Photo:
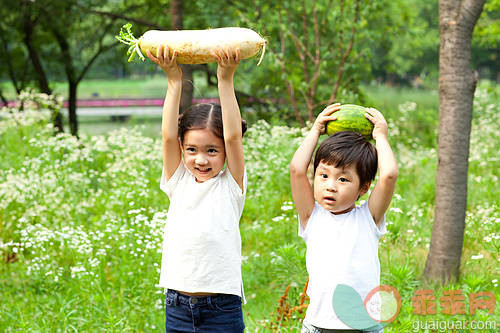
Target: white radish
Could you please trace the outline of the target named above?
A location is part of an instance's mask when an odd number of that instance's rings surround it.
[[[254,31],[250,29],[234,27],[200,30],[189,30],[167,31],[151,30],[146,32],[137,40],[131,32],[131,24],[125,24],[120,32],[120,35],[116,36],[117,39],[126,44],[130,45],[128,54],[131,54],[128,61],[131,61],[137,53],[144,62],[145,58],[144,55],[148,49],[155,56],[159,45],[163,44],[169,47],[170,52],[177,51],[177,62],[183,64],[197,64],[215,62],[218,60],[210,53],[218,47],[225,48],[240,48],[240,58],[245,59],[254,56],[262,47],[262,53],[258,65],[259,65],[265,52],[265,48],[267,41]]]

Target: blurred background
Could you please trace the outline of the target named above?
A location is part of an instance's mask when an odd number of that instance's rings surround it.
[[[243,311],[248,332],[299,332],[308,302],[306,292],[305,244],[297,235],[297,218],[291,197],[288,167],[293,154],[306,135],[308,123],[332,101],[377,107],[388,121],[390,141],[400,166],[396,190],[386,217],[387,232],[379,244],[382,283],[397,288],[403,303],[398,317],[384,332],[408,332],[423,320],[411,302],[416,290],[432,288],[437,301],[451,290],[463,291],[465,302],[478,293],[491,292],[499,300],[500,206],[498,135],[500,92],[500,0],[487,0],[472,35],[471,74],[479,79],[475,90],[469,148],[467,131],[439,121],[438,77],[440,36],[437,0],[237,0],[159,0],[0,0],[0,103],[10,107],[0,109],[0,332],[151,332],[164,331],[164,291],[157,287],[168,199],[159,189],[161,170],[161,108],[167,85],[166,75],[148,60],[128,62],[127,47],[114,38],[129,21],[137,38],[149,30],[201,29],[234,26],[251,28],[268,40],[263,62],[257,67],[258,57],[241,61],[235,76],[235,87],[243,118],[251,125],[244,137],[245,157],[249,185],[240,226],[242,241],[242,270],[247,302]],[[467,134],[466,140],[457,140],[468,154],[466,220],[451,226],[464,229],[463,250],[455,255],[460,259],[460,276],[448,285],[426,285],[421,280],[430,247],[437,198],[438,124],[448,132]],[[217,100],[216,63],[183,67],[182,110],[194,102]],[[452,323],[484,323],[481,332],[497,332],[500,307],[470,311],[466,304],[467,313],[453,316],[440,310],[424,318],[426,322]],[[459,244],[452,234],[443,234],[447,244]],[[471,123],[468,116],[452,118]],[[451,204],[459,207],[454,194]],[[468,328],[453,331],[470,332]]]
[[[0,45],[0,98],[3,105],[15,99],[21,91],[30,88],[40,92],[62,96],[66,102],[62,113],[65,129],[77,135],[79,127],[86,133],[103,133],[114,127],[145,124],[145,135],[157,135],[160,108],[166,88],[165,75],[148,60],[127,62],[127,46],[114,39],[123,24],[130,22],[137,38],[148,30],[201,29],[234,26],[251,28],[269,40],[262,65],[256,67],[258,57],[241,62],[235,82],[238,98],[245,118],[251,123],[258,119],[283,121],[287,124],[303,125],[328,104],[334,101],[365,104],[383,109],[394,108],[409,98],[398,98],[406,93],[421,106],[437,106],[437,90],[439,42],[438,1],[399,0],[291,1],[266,0],[214,1],[89,0],[13,1],[1,0]],[[472,50],[472,67],[477,70],[480,80],[500,81],[499,0],[487,2],[474,31]],[[183,66],[185,84],[182,109],[201,99],[216,98],[216,64]],[[130,99],[149,99],[141,102],[126,102]],[[68,119],[68,111],[77,115]],[[101,103],[85,103],[99,99]],[[117,109],[132,106],[137,108]]]

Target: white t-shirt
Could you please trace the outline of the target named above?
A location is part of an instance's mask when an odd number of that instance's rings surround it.
[[[239,229],[239,222],[243,209],[245,199],[247,179],[245,170],[242,191],[227,168],[214,177],[202,183],[196,182],[194,175],[188,170],[182,160],[173,175],[167,182],[164,171],[161,178],[160,188],[170,197],[170,206],[168,212],[163,245],[161,272],[159,285],[165,288],[188,292],[207,292],[231,294],[243,297],[241,270],[241,239]]]
[[[337,317],[333,308],[333,293],[337,284],[347,284],[356,290],[364,301],[370,291],[380,285],[380,265],[378,257],[378,240],[386,231],[384,218],[378,229],[369,210],[367,202],[345,214],[336,215],[331,213],[316,202],[312,213],[304,230],[299,221],[299,234],[305,241],[307,246],[306,257],[306,265],[309,276],[309,282],[307,291],[310,301],[306,314],[306,320],[314,326],[329,329],[351,329]]]

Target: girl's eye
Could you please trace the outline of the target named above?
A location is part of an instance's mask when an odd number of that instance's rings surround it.
[[[195,152],[195,149],[191,147],[189,147],[185,150],[192,153],[193,152]]]
[[[215,153],[218,151],[215,149],[209,149],[208,152],[211,153]]]
[[[327,179],[328,177],[328,175],[324,174],[320,174],[320,177],[324,179]]]
[[[341,182],[346,182],[349,180],[344,177],[340,177],[339,180]]]

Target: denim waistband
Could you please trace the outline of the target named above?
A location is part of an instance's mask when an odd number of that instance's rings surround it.
[[[217,294],[205,296],[192,296],[181,294],[175,290],[169,289],[167,291],[167,297],[171,298],[175,304],[196,305],[205,305],[210,304],[213,302],[222,301],[226,299],[232,299],[237,298],[241,299],[241,297],[236,295],[228,294]]]

